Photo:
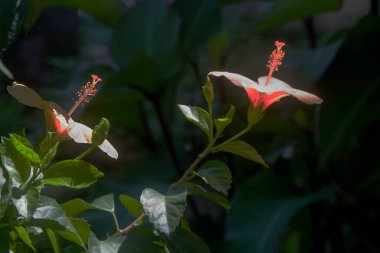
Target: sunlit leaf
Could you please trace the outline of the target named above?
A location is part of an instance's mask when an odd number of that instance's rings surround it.
[[[63,186],[73,188],[79,188],[77,189],[88,187],[99,179],[104,174],[97,170],[97,168],[87,162],[79,160],[64,160],[66,161],[61,161],[54,164],[44,173],[44,179],[40,182],[47,184],[57,186]]]
[[[31,217],[34,213],[37,207],[37,206],[39,199],[39,191],[35,188],[30,188],[27,192],[20,196],[16,197],[12,196],[12,200],[14,205],[19,213],[21,215],[27,218]]]
[[[50,241],[54,251],[54,253],[58,253],[60,252],[59,250],[59,246],[58,239],[54,231],[50,229],[46,229],[46,233]]]
[[[75,199],[73,199],[61,204],[61,206],[67,215],[67,216],[72,217],[77,217],[83,213],[89,210],[97,210],[93,205],[81,199],[77,198]]]
[[[100,210],[103,210],[109,212],[114,212],[115,208],[114,203],[114,195],[112,194],[109,194],[99,197],[92,202],[91,205],[92,205]]]
[[[223,193],[226,195],[228,194],[228,190],[231,186],[232,178],[231,173],[228,167],[225,163],[215,160],[205,162],[196,173],[208,184],[214,189]]]
[[[37,251],[33,245],[28,233],[24,227],[22,226],[15,226],[14,229],[15,229],[18,236],[23,242],[31,248],[32,248],[35,253]]]
[[[19,135],[15,134],[10,134],[10,139],[13,145],[18,152],[22,155],[28,159],[33,163],[38,164],[40,164],[40,158],[38,154],[34,151],[32,146],[29,141],[25,138]]]
[[[140,200],[143,206],[145,214],[147,215],[150,221],[156,229],[165,234],[168,235],[174,231],[178,226],[185,210],[187,193],[186,191],[178,194],[172,195],[164,195],[152,189],[148,188],[142,192]]]
[[[90,237],[88,243],[88,249],[90,253],[117,253],[121,245],[125,238],[124,237],[120,235],[116,235],[112,236],[105,240],[101,241],[97,239],[95,235],[91,232]]]
[[[188,120],[196,125],[204,132],[208,135],[209,135],[210,128],[209,123],[209,114],[203,109],[199,107],[193,106],[182,105],[178,105],[181,111],[185,116]]]
[[[205,189],[199,185],[190,182],[186,182],[181,185],[181,187],[182,187],[188,191],[188,194],[201,196],[217,204],[223,208],[227,211],[229,211],[230,207],[230,203],[226,197],[220,194],[212,192],[209,192]]]
[[[235,140],[223,145],[218,148],[215,152],[221,151],[222,152],[226,152],[241,156],[245,158],[256,162],[261,164],[266,167],[268,167],[268,166],[261,156],[258,153],[252,146],[245,142],[240,140]]]
[[[80,236],[60,205],[53,199],[45,196],[41,196],[39,200],[38,206],[36,210],[33,215],[33,219],[29,221],[31,225],[45,229],[51,229],[59,233],[64,231],[64,234],[61,234],[62,237],[75,243],[83,247],[85,246]]]
[[[131,215],[137,218],[139,216],[140,216],[143,211],[143,208],[141,203],[137,200],[127,195],[123,194],[119,196],[119,199],[122,204],[128,211]]]

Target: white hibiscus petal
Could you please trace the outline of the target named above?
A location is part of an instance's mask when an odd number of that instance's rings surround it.
[[[257,90],[259,85],[254,81],[250,79],[239,74],[229,72],[211,71],[213,72],[209,72],[208,75],[216,76],[218,77],[223,76],[230,80],[235,85],[247,88],[253,88]]]
[[[301,101],[308,104],[319,104],[323,102],[323,100],[317,96],[312,94],[292,87],[286,83],[280,80],[273,77],[272,76],[267,86],[265,84],[267,78],[268,77],[264,76],[258,79],[260,88],[258,91],[263,92],[269,94],[282,91],[287,93],[295,97]]]
[[[106,140],[100,145],[99,146],[100,149],[111,157],[115,159],[119,158],[118,157],[118,153],[114,147],[112,146],[108,140]]]

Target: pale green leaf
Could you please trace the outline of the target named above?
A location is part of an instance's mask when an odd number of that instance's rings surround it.
[[[120,235],[116,235],[112,236],[107,239],[102,241],[97,239],[95,235],[91,232],[90,237],[88,243],[88,247],[89,253],[117,253],[119,249],[125,238],[126,237],[124,237]]]
[[[226,195],[228,194],[228,190],[231,186],[232,178],[231,173],[227,165],[222,162],[216,160],[212,160],[207,162],[203,164],[199,170],[197,172],[198,175],[209,185],[216,190],[221,192]]]
[[[35,253],[36,251],[36,250],[32,243],[32,242],[27,231],[24,227],[20,226],[15,226],[14,229],[15,229],[18,236],[21,240],[31,248],[32,248]]]
[[[208,135],[209,135],[210,130],[209,121],[210,123],[209,117],[210,117],[208,112],[201,108],[194,106],[178,105],[181,111],[185,116],[188,120],[196,125],[204,132]]]
[[[123,194],[119,196],[119,199],[123,206],[127,209],[130,214],[136,218],[140,216],[143,211],[143,208],[141,203],[137,200],[127,195]]]

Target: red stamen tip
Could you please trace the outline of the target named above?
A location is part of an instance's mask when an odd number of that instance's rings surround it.
[[[279,66],[283,63],[281,62],[285,54],[282,50],[282,47],[286,45],[285,44],[284,42],[275,41],[275,46],[277,47],[275,50],[274,49],[269,57],[269,58],[267,66],[270,70],[275,71],[277,71]]]

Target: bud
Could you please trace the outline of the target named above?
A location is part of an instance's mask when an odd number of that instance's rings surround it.
[[[213,102],[214,98],[214,91],[213,86],[209,77],[207,77],[206,82],[206,83],[202,88],[204,97],[207,103],[210,104]]]
[[[106,118],[102,118],[98,124],[98,125],[95,126],[93,130],[91,140],[92,144],[98,146],[102,144],[106,138],[108,134],[110,128],[110,124],[108,120]]]

